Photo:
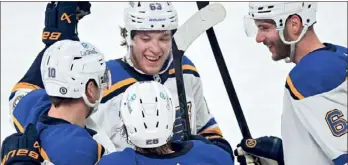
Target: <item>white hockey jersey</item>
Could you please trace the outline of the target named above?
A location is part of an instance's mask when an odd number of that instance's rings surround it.
[[[326,47],[312,52],[304,57],[291,71],[286,80],[282,120],[282,134],[285,164],[290,165],[347,165],[348,160],[347,147],[347,135],[348,131],[347,118],[347,74],[348,70],[347,48],[325,43]]]
[[[120,113],[119,108],[123,93],[129,86],[138,81],[157,81],[165,85],[172,93],[174,104],[176,107],[177,111],[176,115],[177,117],[175,122],[173,140],[181,140],[183,136],[183,128],[178,99],[175,75],[175,71],[172,63],[166,63],[170,66],[165,71],[160,74],[155,76],[142,74],[137,71],[122,59],[118,59],[114,60],[111,60],[106,63],[111,72],[112,82],[112,86],[109,90],[105,92],[98,111],[90,117],[106,132],[116,147],[117,150],[122,150],[126,147],[134,147],[127,142],[124,131],[122,131],[123,124],[120,118]],[[187,99],[191,125],[191,134],[206,133],[214,133],[218,137],[222,137],[222,134],[214,118],[210,113],[204,98],[202,86],[200,77],[193,63],[185,56],[183,58],[183,76],[185,85],[186,99]]]

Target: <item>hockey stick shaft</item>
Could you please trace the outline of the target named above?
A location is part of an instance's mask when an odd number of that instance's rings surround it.
[[[233,84],[222,53],[215,34],[213,27],[210,27],[206,32],[217,64],[222,78],[231,104],[233,108],[237,121],[243,137],[246,138],[251,138],[251,135],[244,115]],[[197,5],[199,10],[205,7],[205,6],[209,5],[209,1],[197,1]]]
[[[175,73],[177,89],[179,103],[180,111],[181,116],[183,120],[183,125],[185,130],[184,133],[184,140],[189,140],[191,136],[191,132],[190,121],[189,119],[190,117],[188,113],[187,103],[186,96],[185,88],[183,76],[182,64],[184,51],[180,50],[178,50],[175,40],[173,40],[172,49],[174,57],[173,58]]]
[[[184,132],[184,140],[189,140],[191,136],[191,128],[190,117],[188,113],[187,103],[185,90],[182,65],[184,53],[191,44],[191,43],[208,29],[224,20],[226,16],[226,12],[224,8],[221,4],[212,4],[202,9],[197,12],[192,16],[183,24],[177,30],[174,35],[173,39],[172,48],[173,58],[175,73],[177,87],[177,91],[178,97],[181,116],[183,120]]]

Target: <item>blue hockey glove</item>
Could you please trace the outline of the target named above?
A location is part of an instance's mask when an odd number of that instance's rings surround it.
[[[15,133],[6,138],[3,142],[1,150],[1,155],[2,165],[40,165],[43,160],[39,153],[40,147],[38,139],[38,134],[36,129],[34,125],[33,124],[29,124],[26,128],[24,133]]]
[[[266,136],[255,139],[243,139],[240,144],[237,145],[237,149],[234,152],[235,156],[237,156],[237,161],[242,165],[284,165],[284,163],[282,141],[281,139],[273,136]]]
[[[61,1],[57,2],[51,2],[47,4],[45,14],[45,27],[42,34],[42,41],[48,46],[52,44],[57,41],[67,39],[79,41],[77,29],[77,25],[79,20],[90,13],[90,9],[91,5],[89,2],[70,2]]]

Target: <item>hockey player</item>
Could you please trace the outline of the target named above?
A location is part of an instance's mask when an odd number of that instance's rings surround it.
[[[339,165],[348,164],[347,141],[348,128],[347,123],[347,73],[348,69],[347,64],[347,48],[342,46],[329,43],[322,43],[314,30],[314,25],[316,21],[317,2],[261,2],[249,4],[249,15],[245,17],[246,31],[248,36],[252,36],[252,27],[257,28],[256,41],[267,46],[272,54],[272,60],[277,61],[283,59],[297,64],[290,72],[286,79],[283,108],[282,121],[282,139],[275,137],[263,137],[255,139],[243,139],[235,152],[238,157],[238,161],[242,164],[255,164],[258,160],[264,165],[270,164],[272,159],[274,164],[296,165],[300,164],[307,165]]]
[[[115,146],[118,150],[122,150],[126,147],[131,147],[119,131],[123,124],[118,117],[120,104],[119,103],[126,88],[137,81],[143,81],[154,80],[159,81],[166,86],[172,93],[176,107],[176,119],[173,140],[182,140],[184,128],[182,124],[181,113],[179,109],[173,63],[172,64],[171,44],[173,32],[178,25],[176,12],[171,3],[167,2],[131,2],[129,7],[125,9],[125,23],[127,32],[123,31],[123,35],[127,42],[128,53],[124,58],[111,60],[106,63],[111,73],[112,85],[110,89],[104,92],[104,96],[99,106],[100,112],[96,113],[86,120],[86,127],[97,131],[101,135],[105,131],[107,135],[99,137],[109,137],[113,143],[108,142],[109,139],[104,138],[100,141],[107,150],[111,152],[115,150]],[[201,136],[209,140],[214,144],[224,149],[232,154],[232,150],[228,142],[222,136],[222,134],[215,120],[209,111],[204,99],[202,87],[198,72],[192,62],[185,56],[183,62],[184,80],[185,84],[192,131],[193,136],[189,139],[201,139]],[[19,97],[21,91],[34,87],[31,82],[17,84],[13,91],[16,91],[16,97],[11,97],[11,106],[16,103],[17,94]],[[72,35],[65,39],[74,39],[79,37],[74,32],[76,28],[71,26],[65,27],[59,26],[54,28],[61,31],[68,29]],[[144,22],[131,20],[133,17],[148,20]],[[52,42],[51,37],[47,37],[45,42]],[[99,130],[98,124],[104,129]],[[148,14],[143,14],[144,10]]]
[[[121,99],[126,88],[138,81],[150,81],[155,80],[166,86],[172,94],[176,112],[176,119],[174,129],[173,141],[184,139],[184,128],[182,122],[177,93],[175,75],[175,71],[173,65],[171,48],[172,42],[172,36],[174,32],[178,27],[178,17],[175,9],[170,2],[130,2],[128,7],[124,11],[125,28],[122,28],[121,33],[125,40],[122,44],[127,47],[127,53],[122,59],[113,59],[108,61],[107,65],[111,72],[112,80],[112,87],[106,91],[99,107],[101,110],[91,117],[97,124],[101,126],[113,141],[117,149],[122,150],[126,147],[132,147],[122,135],[120,131],[123,124],[118,117],[120,104]],[[192,135],[200,135],[208,139],[213,143],[221,147],[232,154],[232,150],[228,142],[224,139],[215,119],[209,111],[203,94],[203,90],[201,80],[196,68],[186,55],[183,58],[183,74],[190,118],[192,131]],[[193,136],[188,139],[194,139],[200,136]]]
[[[46,10],[45,27],[43,35],[43,40],[46,46],[38,55],[28,71],[25,75],[14,88],[10,98],[14,124],[17,132],[23,132],[24,128],[30,123],[34,124],[38,129],[41,146],[40,153],[44,160],[50,161],[55,164],[94,164],[100,159],[104,152],[104,148],[92,138],[97,133],[93,130],[86,128],[85,119],[95,112],[105,90],[110,86],[109,76],[103,54],[95,47],[88,43],[80,42],[75,32],[76,22],[89,12],[90,5],[86,2],[63,2],[55,3],[53,2],[48,4]]]
[[[155,81],[149,81],[145,82],[137,82],[128,87],[124,93],[121,100],[120,117],[124,124],[122,130],[129,142],[135,146],[135,150],[131,148],[127,148],[120,152],[114,152],[103,157],[97,165],[133,165],[140,164],[173,165],[196,165],[200,164],[219,165],[233,165],[233,161],[230,154],[219,147],[215,145],[206,143],[202,141],[198,140],[178,142],[170,142],[169,140],[172,136],[176,114],[172,99],[171,92],[163,85]]]
[[[147,164],[168,165],[184,165],[203,164],[226,165],[232,165],[234,164],[230,154],[219,147],[210,143],[208,140],[204,141],[199,140],[176,142],[170,142],[169,140],[173,134],[174,123],[176,117],[176,113],[174,108],[170,91],[163,85],[154,81],[148,81],[146,82],[137,82],[128,87],[123,96],[121,102],[120,117],[124,124],[122,130],[126,135],[127,140],[135,146],[135,150],[131,148],[127,148],[121,152],[114,152],[108,155],[102,157],[98,164],[101,165],[114,165],[118,164],[123,165]],[[39,140],[35,127],[30,123],[23,133],[17,133],[7,137],[3,143],[2,154],[3,165],[40,165],[42,159],[40,155],[40,147]],[[14,151],[20,152],[28,154],[10,154]],[[71,147],[71,150],[75,150],[75,147]],[[63,164],[67,162],[58,162],[61,163]],[[64,154],[59,152],[56,154]],[[78,144],[83,145],[83,143]]]

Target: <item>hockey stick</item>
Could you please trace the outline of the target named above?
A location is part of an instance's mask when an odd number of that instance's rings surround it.
[[[232,106],[240,129],[242,134],[243,138],[251,138],[251,135],[246,121],[237,95],[233,84],[229,73],[225,62],[220,48],[214,31],[213,26],[206,31],[212,50],[217,64],[222,78]],[[209,1],[197,1],[197,5],[199,10],[200,10],[206,6],[209,5]]]
[[[179,103],[180,108],[181,116],[184,119],[183,124],[185,130],[184,132],[185,136],[184,139],[187,140],[191,137],[190,120],[188,112],[185,89],[183,76],[182,63],[182,58],[184,53],[191,44],[195,40],[208,29],[224,20],[226,16],[226,12],[224,8],[221,4],[216,3],[216,4],[209,5],[202,9],[197,12],[186,21],[183,25],[178,28],[173,37],[172,50],[173,54],[173,58],[175,73]]]

